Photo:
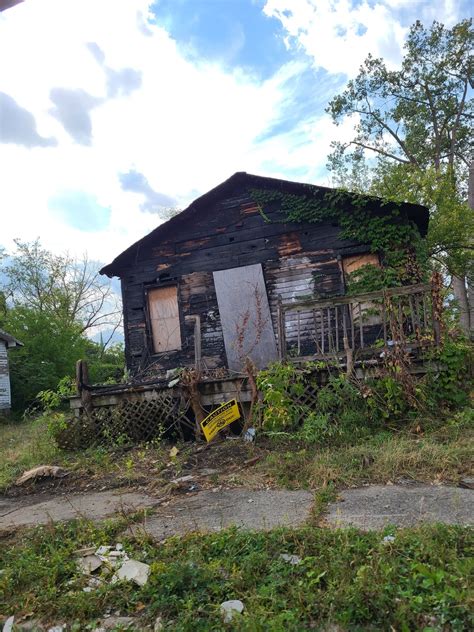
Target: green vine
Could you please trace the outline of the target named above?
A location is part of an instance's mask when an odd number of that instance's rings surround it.
[[[337,189],[326,191],[309,187],[306,195],[299,195],[264,189],[250,189],[251,196],[261,208],[262,217],[268,222],[271,206],[278,206],[278,210],[284,214],[283,222],[310,223],[315,224],[325,222],[335,223],[341,228],[341,238],[367,245],[372,253],[378,253],[381,257],[383,264],[382,270],[372,265],[367,265],[350,275],[348,290],[367,291],[421,281],[426,274],[422,264],[426,261],[424,243],[415,224],[403,217],[400,206],[394,203],[386,204],[385,212],[381,215],[374,207],[374,200],[366,196],[352,194],[346,191]]]

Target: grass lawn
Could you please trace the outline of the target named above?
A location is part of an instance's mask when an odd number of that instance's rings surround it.
[[[159,545],[150,541],[144,533],[124,537],[124,521],[97,526],[85,521],[39,528],[2,543],[0,550],[0,590],[3,614],[20,617],[29,613],[48,622],[75,622],[75,631],[93,629],[93,622],[109,611],[137,617],[136,631],[161,616],[167,630],[179,631],[244,630],[249,632],[318,630],[473,630],[471,581],[473,574],[473,532],[467,528],[436,526],[399,530],[388,528],[383,532],[362,533],[355,530],[332,530],[309,527],[293,530],[283,529],[265,533],[244,532],[232,529],[215,534],[172,538]],[[74,551],[82,547],[112,544],[121,542],[130,556],[151,565],[150,579],[143,588],[128,582],[112,584],[108,581],[90,593],[82,591],[88,579],[76,569]],[[227,626],[223,625],[219,613],[219,604],[228,599],[241,599],[246,609]],[[302,562],[292,565],[279,557],[284,553],[298,555]],[[386,533],[395,535],[394,542],[383,542]]]

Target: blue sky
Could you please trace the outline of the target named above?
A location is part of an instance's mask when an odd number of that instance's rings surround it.
[[[331,140],[348,140],[354,122],[335,128],[324,110],[329,100],[343,88],[368,53],[383,56],[392,68],[399,64],[408,27],[418,18],[429,25],[434,18],[449,25],[469,16],[470,3],[462,0],[129,0],[28,0],[0,15],[0,58],[11,60],[0,67],[0,203],[3,210],[0,245],[11,248],[14,237],[29,240],[39,237],[47,248],[79,255],[87,251],[92,259],[106,262],[161,222],[169,207],[182,207],[238,170],[329,185],[325,164]]]

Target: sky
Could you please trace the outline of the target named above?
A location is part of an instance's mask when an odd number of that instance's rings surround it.
[[[28,0],[0,14],[0,245],[11,251],[16,238],[27,242],[39,238],[44,246],[57,253],[65,251],[106,263],[162,222],[171,208],[185,208],[191,201],[238,171],[326,185],[331,184],[325,166],[331,140],[349,140],[354,120],[336,128],[324,110],[329,100],[344,88],[368,53],[383,57],[392,68],[399,64],[407,31],[416,18],[429,25],[434,18],[450,26],[469,15],[470,2],[463,0]]]

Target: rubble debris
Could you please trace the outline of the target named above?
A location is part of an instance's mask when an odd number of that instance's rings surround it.
[[[108,545],[102,545],[97,548],[93,547],[84,548],[75,552],[81,554],[76,560],[78,568],[82,573],[88,577],[87,585],[83,589],[84,592],[90,592],[98,587],[105,581],[116,581],[112,575],[118,571],[123,565],[129,561],[129,557],[123,548],[123,544],[117,543],[115,547]]]
[[[39,478],[62,478],[68,475],[69,472],[63,468],[58,466],[42,465],[43,466],[38,466],[23,473],[16,481],[16,485],[20,486],[30,481],[35,480]]]
[[[101,566],[103,562],[98,556],[93,554],[89,554],[84,556],[77,559],[77,564],[80,569],[83,573],[90,574],[96,571]]]
[[[120,567],[112,579],[112,581],[125,580],[133,581],[140,586],[143,586],[147,583],[150,572],[150,565],[137,561],[138,560],[129,559]]]
[[[230,623],[234,616],[235,612],[239,613],[239,614],[243,612],[244,608],[244,604],[239,600],[230,600],[223,602],[220,606],[220,611],[222,616],[225,623]]]

